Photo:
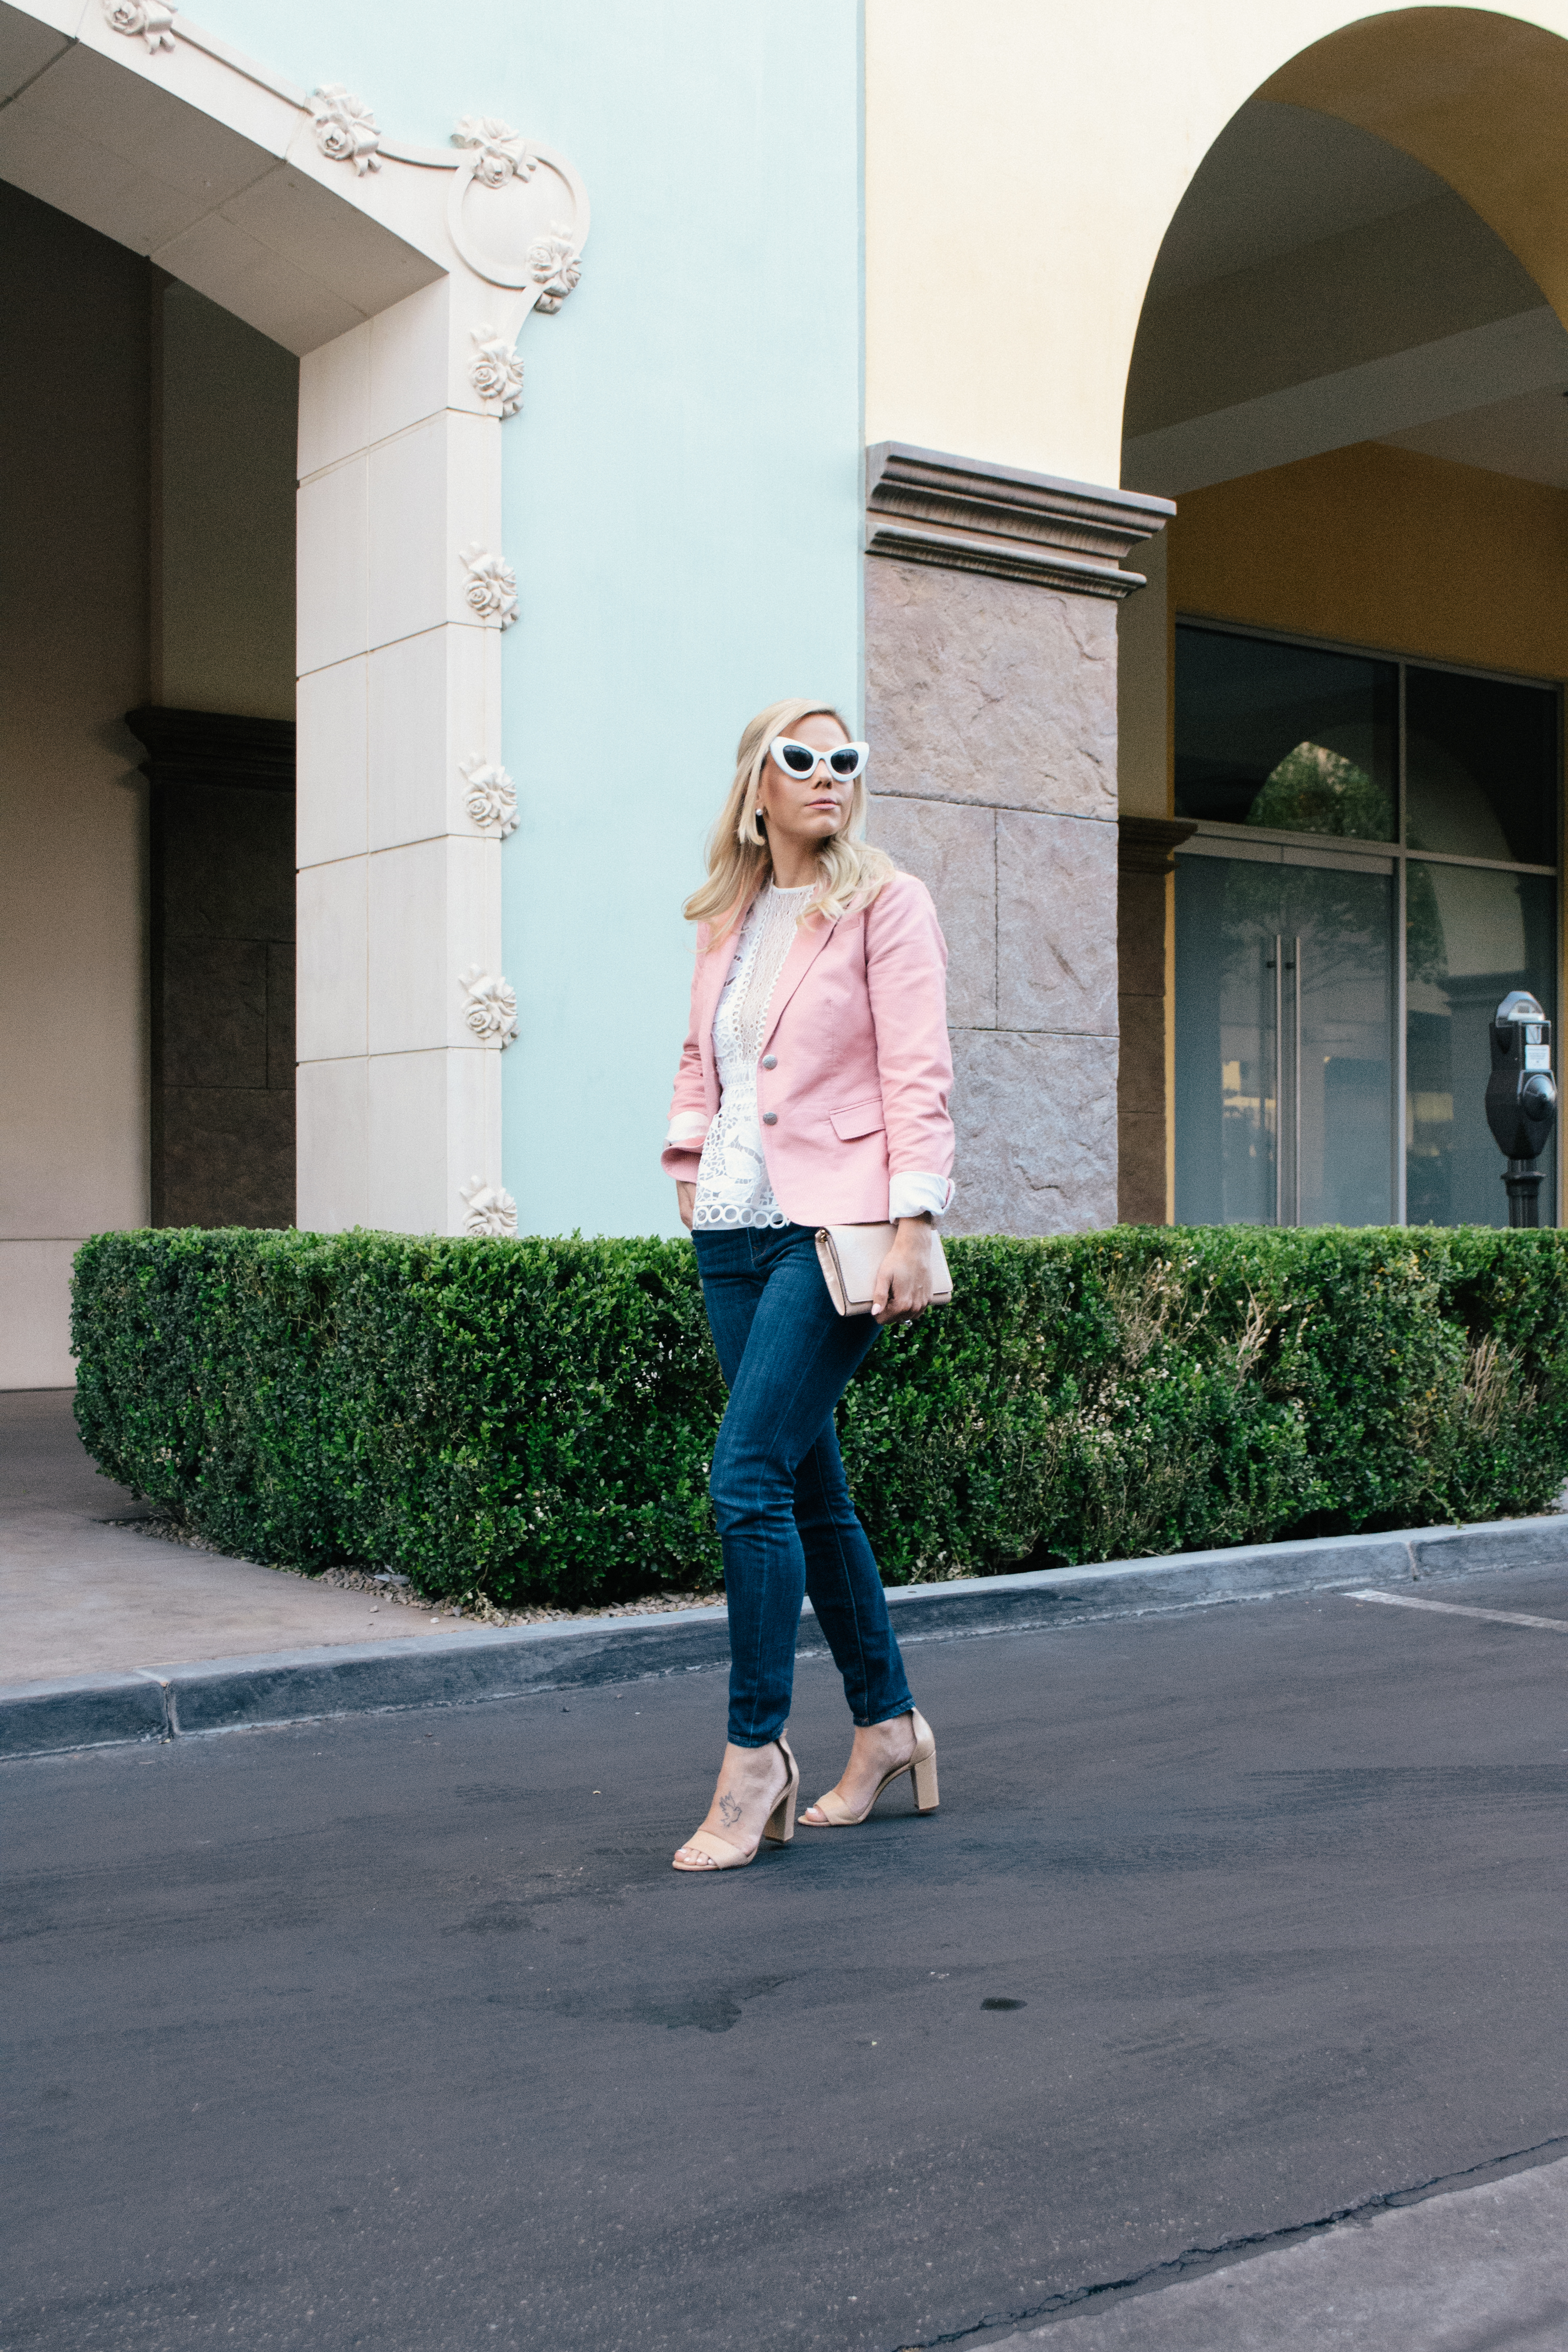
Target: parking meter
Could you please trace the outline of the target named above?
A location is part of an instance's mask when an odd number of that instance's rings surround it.
[[[1538,1001],[1526,991],[1514,991],[1502,1000],[1489,1026],[1491,1068],[1485,1097],[1487,1118],[1495,1140],[1509,1160],[1504,1181],[1509,1198],[1510,1227],[1536,1227],[1539,1223],[1540,1171],[1532,1166],[1549,1141],[1556,1118],[1557,1092],[1551,1066],[1551,1024]]]

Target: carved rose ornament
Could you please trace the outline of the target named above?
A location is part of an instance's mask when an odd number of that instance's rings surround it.
[[[528,252],[530,271],[541,289],[535,307],[541,313],[551,314],[558,311],[564,299],[578,284],[581,275],[580,252],[558,225],[553,235],[536,240]]]
[[[521,407],[523,379],[523,363],[510,343],[487,324],[473,331],[476,351],[468,370],[469,381],[480,399],[499,402],[503,417],[514,414]]]
[[[376,152],[381,133],[371,110],[342,84],[322,85],[312,94],[311,112],[317,143],[321,153],[330,160],[352,162],[357,176],[381,169],[381,158]]]
[[[463,590],[464,601],[482,621],[495,620],[503,630],[517,619],[517,586],[515,571],[510,564],[476,543],[461,551],[461,559],[469,575]]]
[[[465,992],[464,1021],[468,1029],[483,1042],[496,1041],[502,1049],[518,1035],[517,1001],[515,990],[504,978],[486,972],[476,964],[459,975],[458,983]]]
[[[517,1205],[512,1196],[501,1187],[487,1185],[477,1174],[459,1189],[459,1196],[466,1204],[464,1234],[472,1238],[515,1237],[517,1231]]]
[[[530,152],[525,138],[498,118],[462,116],[451,135],[453,145],[478,151],[473,178],[485,187],[500,188],[514,176],[526,181],[537,169],[537,158]]]
[[[486,761],[476,756],[459,766],[467,786],[464,803],[466,814],[479,830],[505,838],[518,824],[516,787],[504,767]]]
[[[154,0],[103,0],[104,16],[110,28],[128,37],[142,37],[150,55],[163,49],[174,50],[176,42],[172,29],[175,10]]]

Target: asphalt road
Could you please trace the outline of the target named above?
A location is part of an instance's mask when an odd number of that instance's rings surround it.
[[[678,1878],[668,1854],[701,1815],[721,1735],[721,1681],[710,1671],[610,1691],[238,1735],[5,1768],[9,2243],[0,2347],[412,2352],[662,2352],[668,2347],[846,2352],[997,2339],[1197,2250],[1260,2246],[1347,2206],[1567,2151],[1568,1636],[1475,1617],[1316,1597],[910,1649],[911,1681],[939,1735],[943,1810],[921,1822],[899,1794],[867,1830],[809,1833],[743,1874]],[[811,1793],[837,1776],[846,1720],[830,1669],[803,1665],[793,1731]],[[1568,1581],[1545,1570],[1442,1587],[1445,1601],[1568,1620]]]

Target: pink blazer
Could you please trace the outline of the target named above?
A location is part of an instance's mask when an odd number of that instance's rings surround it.
[[[876,1223],[889,1216],[890,1175],[905,1173],[951,1174],[954,1135],[947,1107],[952,1074],[945,1002],[946,947],[929,892],[916,877],[900,873],[887,883],[869,908],[828,924],[813,916],[796,932],[773,991],[757,1079],[764,1155],[775,1198],[793,1223]],[[661,1165],[676,1179],[696,1181],[703,1135],[721,1102],[711,1032],[718,1001],[733,960],[733,946],[706,952],[707,926],[701,926],[689,1018],[671,1104],[671,1126],[681,1120],[681,1141],[666,1146]]]

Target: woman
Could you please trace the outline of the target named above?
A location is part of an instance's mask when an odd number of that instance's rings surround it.
[[[710,1474],[724,1563],[731,1647],[729,1738],[712,1803],[701,1828],[674,1856],[677,1870],[705,1873],[750,1864],[764,1837],[783,1844],[793,1836],[799,1773],[784,1735],[802,1598],[807,1592],[843,1678],[856,1727],[849,1760],[837,1786],[800,1817],[810,1827],[858,1824],[889,1781],[910,1770],[921,1811],[937,1805],[934,1738],[910,1697],[875,1560],[847,1490],[833,1409],[883,1325],[918,1318],[931,1301],[931,1230],[952,1197],[951,1051],[945,1016],[945,946],[927,889],[864,842],[866,752],[827,707],[790,699],[762,711],[742,734],[734,781],[711,837],[708,878],[684,909],[700,927],[690,1014],[663,1158],[695,1244],[711,1330],[731,1395]],[[873,1318],[837,1314],[815,1253],[819,1224],[891,1222],[897,1233],[877,1276]]]

